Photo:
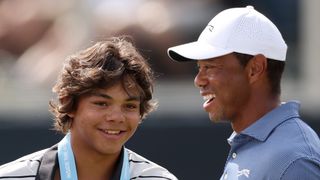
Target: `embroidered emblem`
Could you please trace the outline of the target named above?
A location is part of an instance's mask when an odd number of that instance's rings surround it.
[[[221,180],[237,180],[242,176],[247,177],[245,178],[249,178],[250,174],[250,170],[249,169],[245,169],[239,170],[239,165],[235,163],[228,163],[228,164],[223,175],[222,174]]]
[[[237,176],[239,177],[243,175],[248,178],[249,178],[250,172],[250,170],[248,169],[245,169],[238,171]]]
[[[213,31],[214,27],[215,26],[209,25],[208,24],[208,29],[211,33]]]

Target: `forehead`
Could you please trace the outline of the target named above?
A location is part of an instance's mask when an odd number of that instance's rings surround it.
[[[213,59],[199,60],[197,61],[197,65],[201,65],[212,64],[221,64],[224,62],[220,59],[222,58],[211,58]]]
[[[120,82],[110,87],[100,88],[94,89],[94,90],[87,94],[87,96],[92,97],[100,97],[108,99],[126,100],[135,100],[139,101],[140,99],[140,94],[137,88],[131,88],[126,90]]]
[[[129,94],[141,94],[140,89],[141,89],[139,85],[136,81],[132,75],[127,74],[123,74],[123,75],[110,79],[105,79],[102,84],[98,85],[93,91],[102,90],[106,90],[111,89],[115,87],[119,87],[122,90],[126,91],[128,95]]]

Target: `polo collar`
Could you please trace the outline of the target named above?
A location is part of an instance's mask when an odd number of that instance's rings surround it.
[[[298,111],[300,107],[300,103],[297,101],[291,101],[286,103],[284,102],[279,106],[268,113],[251,125],[241,132],[240,134],[246,135],[256,139],[260,141],[265,141],[274,129],[282,123],[292,118],[299,117],[300,117],[299,113]]]

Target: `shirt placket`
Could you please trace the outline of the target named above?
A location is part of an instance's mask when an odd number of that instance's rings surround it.
[[[237,135],[229,141],[229,143],[231,147],[229,152],[228,155],[226,163],[225,162],[224,172],[220,180],[232,180],[236,178],[232,178],[227,170],[228,170],[227,167],[230,163],[238,164],[237,158],[240,152],[241,147],[249,141],[249,139],[247,136],[240,134]]]

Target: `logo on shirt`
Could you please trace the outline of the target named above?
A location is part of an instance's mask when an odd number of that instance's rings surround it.
[[[208,24],[208,29],[211,33],[213,31],[214,27],[215,26],[209,25]]]
[[[247,178],[249,178],[250,174],[250,170],[249,169],[245,169],[239,170],[239,165],[235,163],[228,163],[227,168],[226,166],[225,172],[221,179],[224,180],[238,180],[239,177],[244,176]]]
[[[243,175],[248,178],[250,174],[250,170],[248,169],[243,169],[239,171],[238,170],[237,176],[239,177]]]

